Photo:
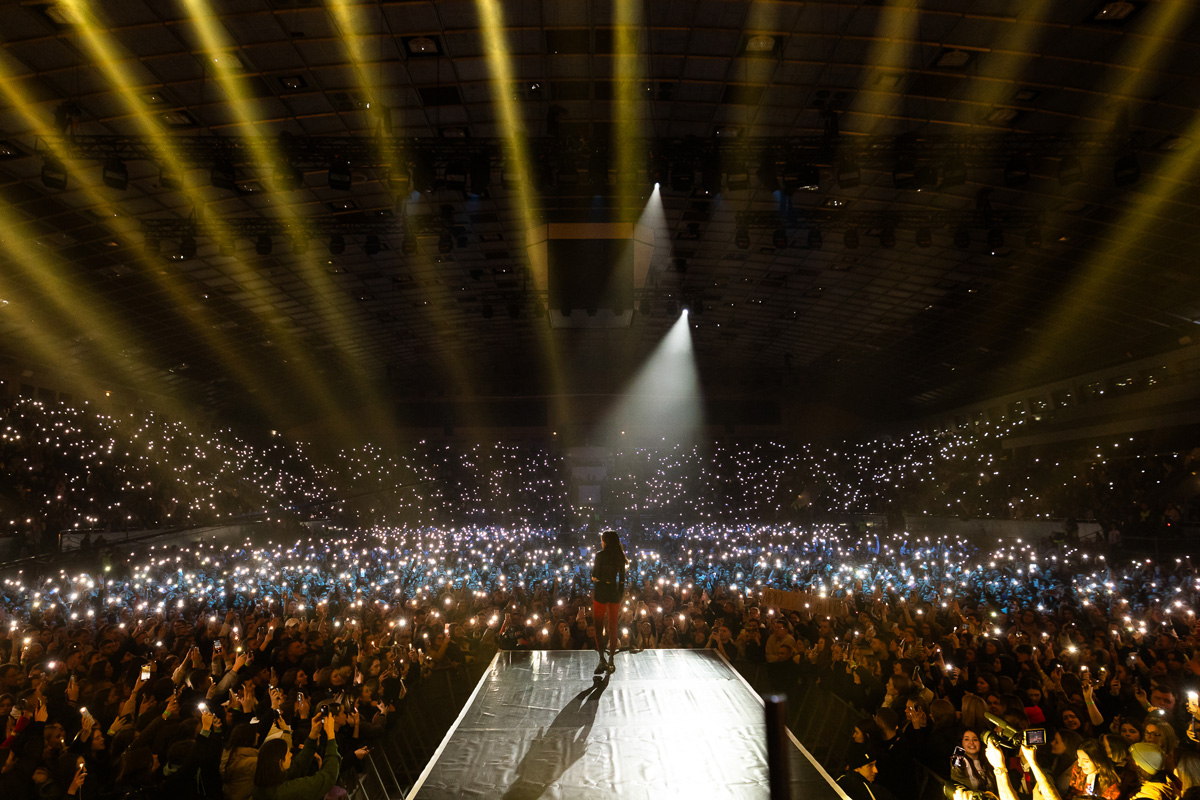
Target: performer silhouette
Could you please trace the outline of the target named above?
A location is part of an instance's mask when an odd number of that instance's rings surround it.
[[[594,586],[593,605],[593,616],[595,628],[595,644],[600,657],[599,663],[595,671],[596,675],[614,671],[613,655],[618,648],[618,637],[617,624],[626,578],[627,560],[617,532],[612,529],[601,532],[602,548],[595,556],[592,572]],[[607,662],[605,656],[605,640],[608,644]]]

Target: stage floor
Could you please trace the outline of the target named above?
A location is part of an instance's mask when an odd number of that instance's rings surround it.
[[[576,800],[599,798],[638,800],[733,798],[769,798],[764,711],[761,699],[722,658],[712,651],[652,650],[617,654],[615,675],[601,684],[592,680],[597,657],[593,651],[508,651],[499,653],[407,799],[461,798]],[[845,797],[794,739],[790,767],[792,797],[819,800]]]

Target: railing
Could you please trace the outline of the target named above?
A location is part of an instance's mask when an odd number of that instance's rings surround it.
[[[399,705],[395,719],[389,721],[386,733],[376,741],[366,743],[373,748],[357,775],[356,785],[344,787],[352,794],[351,800],[397,800],[406,797],[425,766],[432,758],[477,683],[481,680],[491,661],[492,653],[480,653],[468,665],[448,670],[438,670],[422,680]]]
[[[802,687],[797,685],[788,692],[788,727],[800,742],[831,776],[838,777],[844,770],[848,751],[853,742],[853,731],[856,724],[870,714],[854,707],[848,702],[814,682],[808,682]],[[943,797],[944,779],[921,764],[916,763],[919,792],[910,800],[938,800]],[[758,693],[767,694],[769,675],[766,665],[743,662],[732,662],[734,666]]]

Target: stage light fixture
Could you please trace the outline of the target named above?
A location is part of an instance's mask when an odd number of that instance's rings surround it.
[[[778,176],[778,170],[774,155],[770,153],[764,153],[761,160],[757,173],[757,177],[761,187],[769,191],[778,191],[780,187]]]
[[[336,233],[330,236],[328,250],[331,255],[340,255],[344,253],[346,245],[344,234]]]
[[[515,160],[511,159],[506,159],[501,166],[501,184],[505,190],[514,190],[520,188],[520,174]]]
[[[569,156],[564,155],[559,157],[556,173],[556,182],[559,187],[568,188],[572,189],[579,186],[580,182],[580,176],[578,167],[574,159]]]
[[[164,164],[159,167],[160,171],[158,184],[160,188],[173,191],[180,189],[181,185],[178,174],[172,168]]]
[[[386,169],[385,178],[389,190],[401,198],[410,191],[411,183],[409,172],[407,166],[397,166]]]
[[[947,159],[943,164],[941,174],[941,188],[948,188],[965,184],[967,180],[967,170],[965,162],[961,157],[954,156]]]
[[[926,227],[921,227],[916,230],[915,239],[918,246],[922,248],[928,248],[932,246],[932,233],[930,228]]]
[[[783,249],[788,247],[789,241],[787,231],[782,226],[774,230],[772,238],[772,242],[775,249]]]
[[[813,165],[797,161],[790,161],[785,165],[782,175],[782,183],[783,191],[789,195],[797,191],[816,191],[820,184],[820,170]]]
[[[893,169],[893,184],[895,189],[912,189],[916,179],[917,165],[914,159],[906,156],[899,159]]]
[[[218,161],[212,165],[210,172],[210,182],[213,187],[220,189],[232,191],[236,189],[237,174],[235,166],[230,161]]]
[[[58,190],[65,190],[68,182],[68,174],[64,165],[59,159],[52,157],[46,157],[43,162],[41,173],[41,179],[44,186],[49,189]]]
[[[589,185],[594,194],[601,194],[608,190],[609,178],[608,160],[604,152],[598,151],[590,155],[588,161],[588,177]]]
[[[807,244],[809,249],[816,250],[820,249],[823,245],[823,235],[821,230],[817,228],[809,228],[807,235]]]
[[[555,162],[544,154],[539,154],[534,160],[532,164],[532,180],[539,189],[549,189],[555,185]]]
[[[309,239],[307,235],[301,234],[292,238],[292,251],[294,255],[304,255],[308,253],[309,249]]]
[[[992,255],[999,255],[1004,247],[1004,235],[1002,229],[997,227],[989,228],[987,240],[989,250]]]
[[[896,242],[895,229],[889,226],[881,229],[880,234],[880,246],[886,249],[891,249],[895,247]]]
[[[843,244],[846,249],[857,249],[859,246],[859,233],[857,228],[848,228],[843,235]]]
[[[273,242],[272,237],[268,234],[260,234],[256,241],[256,253],[261,256],[266,256],[271,254],[273,249]]]
[[[431,156],[422,152],[416,154],[412,166],[411,175],[413,190],[423,193],[434,191],[436,180],[436,171]]]
[[[443,185],[448,189],[456,191],[465,191],[467,184],[468,176],[466,164],[460,160],[453,160],[447,163],[443,175]]]
[[[750,175],[744,163],[738,163],[731,167],[726,174],[726,188],[730,191],[740,191],[747,190],[750,185]]]
[[[840,161],[837,166],[837,184],[840,189],[847,189],[854,188],[860,185],[861,179],[861,169],[855,160],[851,158],[847,158]]]
[[[690,161],[680,160],[671,165],[670,180],[671,186],[673,190],[685,193],[690,192],[694,179],[694,164]]]
[[[491,163],[489,157],[485,154],[476,154],[470,159],[469,170],[469,178],[470,194],[477,196],[484,195],[490,187],[491,179]]]
[[[185,259],[190,259],[195,258],[197,251],[197,243],[194,235],[186,235],[181,237],[179,251],[180,255]]]
[[[648,180],[651,185],[657,184],[661,186],[667,181],[669,170],[669,166],[667,160],[663,157],[659,155],[655,155],[650,158],[648,166],[647,175]]]
[[[966,249],[970,247],[971,243],[971,235],[969,229],[965,226],[958,226],[955,230],[953,236],[953,242],[955,246],[961,249]]]
[[[1069,185],[1081,180],[1083,169],[1082,162],[1075,156],[1067,155],[1060,160],[1058,168],[1058,180],[1061,185]]]
[[[750,238],[748,229],[743,226],[736,228],[734,242],[736,247],[741,250],[747,250],[750,245]]]
[[[127,189],[129,177],[127,164],[119,159],[115,158],[109,158],[104,163],[102,171],[102,180],[105,185],[116,190],[123,191]]]
[[[718,159],[715,154],[703,154],[701,158],[699,167],[701,188],[708,195],[718,194],[721,189],[721,173]]]
[[[273,184],[276,190],[283,191],[292,191],[298,189],[302,184],[302,175],[300,170],[289,163],[285,162],[276,163],[273,173]]]
[[[1028,159],[1023,156],[1015,156],[1005,165],[1004,172],[1005,185],[1010,188],[1022,188],[1028,185],[1030,176],[1030,168]]]
[[[1126,154],[1118,158],[1114,164],[1113,173],[1114,182],[1117,187],[1123,187],[1131,185],[1137,182],[1141,175],[1140,165],[1136,158],[1133,154]]]
[[[447,254],[452,252],[454,245],[452,236],[449,231],[443,231],[439,237],[438,246],[438,252],[442,254]]]
[[[913,187],[917,192],[933,189],[937,186],[938,182],[937,168],[929,164],[920,164],[914,172]]]
[[[331,163],[328,170],[328,184],[329,188],[341,191],[350,191],[352,183],[352,174],[350,164],[348,160],[341,158],[335,158]]]
[[[379,237],[373,234],[371,234],[366,237],[364,244],[364,252],[368,255],[377,255],[381,249],[381,243]]]

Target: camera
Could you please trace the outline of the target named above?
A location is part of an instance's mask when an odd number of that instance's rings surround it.
[[[943,784],[943,795],[946,800],[985,800],[985,794],[980,791],[972,789],[964,785],[947,782]]]
[[[1002,749],[1015,750],[1021,747],[1032,747],[1045,744],[1047,740],[1047,731],[1043,728],[1029,728],[1021,731],[1013,727],[1003,719],[990,713],[986,713],[984,717],[998,728],[994,731],[984,731],[981,735],[981,739],[984,745],[993,744]]]

